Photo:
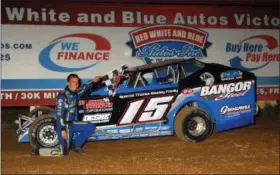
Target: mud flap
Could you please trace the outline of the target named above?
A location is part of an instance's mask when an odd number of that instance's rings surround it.
[[[53,148],[40,148],[39,151],[39,155],[42,156],[49,156],[47,157],[51,156],[54,157],[63,156],[62,151],[60,148],[61,147],[55,147]]]
[[[70,137],[69,126],[68,124],[64,125],[66,126],[66,130],[68,138],[65,140],[64,141],[64,147],[63,147],[60,145],[56,146],[58,147],[50,148],[40,148],[39,151],[39,155],[42,156],[47,156],[47,157],[51,156],[53,157],[57,157],[61,156],[66,155],[69,153],[70,145]]]

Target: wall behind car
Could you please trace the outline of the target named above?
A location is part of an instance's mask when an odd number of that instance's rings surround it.
[[[31,1],[20,2],[16,1],[4,2],[1,8],[2,12],[1,19],[2,23],[1,62],[2,77],[1,84],[1,90],[2,106],[52,105],[55,101],[56,94],[63,89],[66,83],[65,79],[68,74],[72,72],[79,74],[84,81],[88,80],[97,75],[103,75],[107,72],[123,64],[134,66],[165,59],[184,58],[188,59],[194,57],[205,62],[214,62],[253,72],[257,77],[257,90],[258,100],[279,100],[279,63],[280,59],[279,50],[279,32],[280,20],[278,7],[266,6],[229,6],[224,4],[208,5],[186,5],[179,4],[175,5],[143,4],[93,3],[89,1],[85,3],[72,2],[66,3],[56,3],[51,1],[47,4],[35,3]],[[158,43],[173,41],[174,45],[164,47]],[[179,43],[185,43],[181,48]]]

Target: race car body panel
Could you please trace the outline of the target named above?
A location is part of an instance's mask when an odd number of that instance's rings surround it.
[[[89,121],[96,124],[96,130],[88,140],[103,140],[148,137],[170,135],[174,135],[174,123],[177,115],[183,108],[190,107],[198,108],[208,114],[211,120],[216,126],[216,131],[219,132],[235,128],[254,123],[255,99],[256,94],[255,90],[256,84],[256,78],[253,73],[247,72],[233,68],[218,64],[203,63],[194,59],[192,60],[169,60],[148,65],[139,66],[126,69],[123,73],[128,75],[120,81],[112,96],[106,86],[97,87],[84,95],[79,102],[78,107],[78,120],[85,121]],[[21,142],[26,142],[26,138],[18,141]]]

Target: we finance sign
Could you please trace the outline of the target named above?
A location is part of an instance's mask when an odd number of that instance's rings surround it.
[[[111,49],[111,45],[109,41],[105,38],[101,36],[95,34],[89,33],[77,33],[61,36],[53,40],[40,52],[39,59],[40,64],[45,68],[52,71],[61,72],[70,72],[79,71],[90,68],[96,65],[102,61],[108,61],[110,58]]]

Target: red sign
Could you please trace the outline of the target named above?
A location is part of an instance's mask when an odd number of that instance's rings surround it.
[[[142,27],[157,24],[178,24],[189,25],[195,28],[233,28],[264,29],[279,29],[280,22],[278,8],[248,7],[214,6],[168,5],[170,6],[162,5],[121,5],[113,4],[109,5],[95,4],[49,4],[46,6],[44,3],[40,4],[3,2],[1,9],[1,15],[2,24],[17,24],[40,25],[90,26],[135,27]]]
[[[131,33],[135,48],[141,47],[147,44],[148,44],[161,41],[169,41],[167,40],[176,41],[181,41],[189,44],[189,43],[197,46],[201,48],[203,48],[207,38],[207,33],[197,29],[186,26],[164,25],[162,26],[153,26],[136,30],[132,32]]]
[[[273,100],[279,100],[280,96],[280,86],[273,86],[269,87],[257,87],[257,99],[258,101]]]
[[[56,99],[57,94],[62,91],[56,90],[55,91],[51,90],[46,90],[38,91],[40,90],[36,91],[1,91],[1,105],[4,106],[27,106],[46,105],[55,105]]]

